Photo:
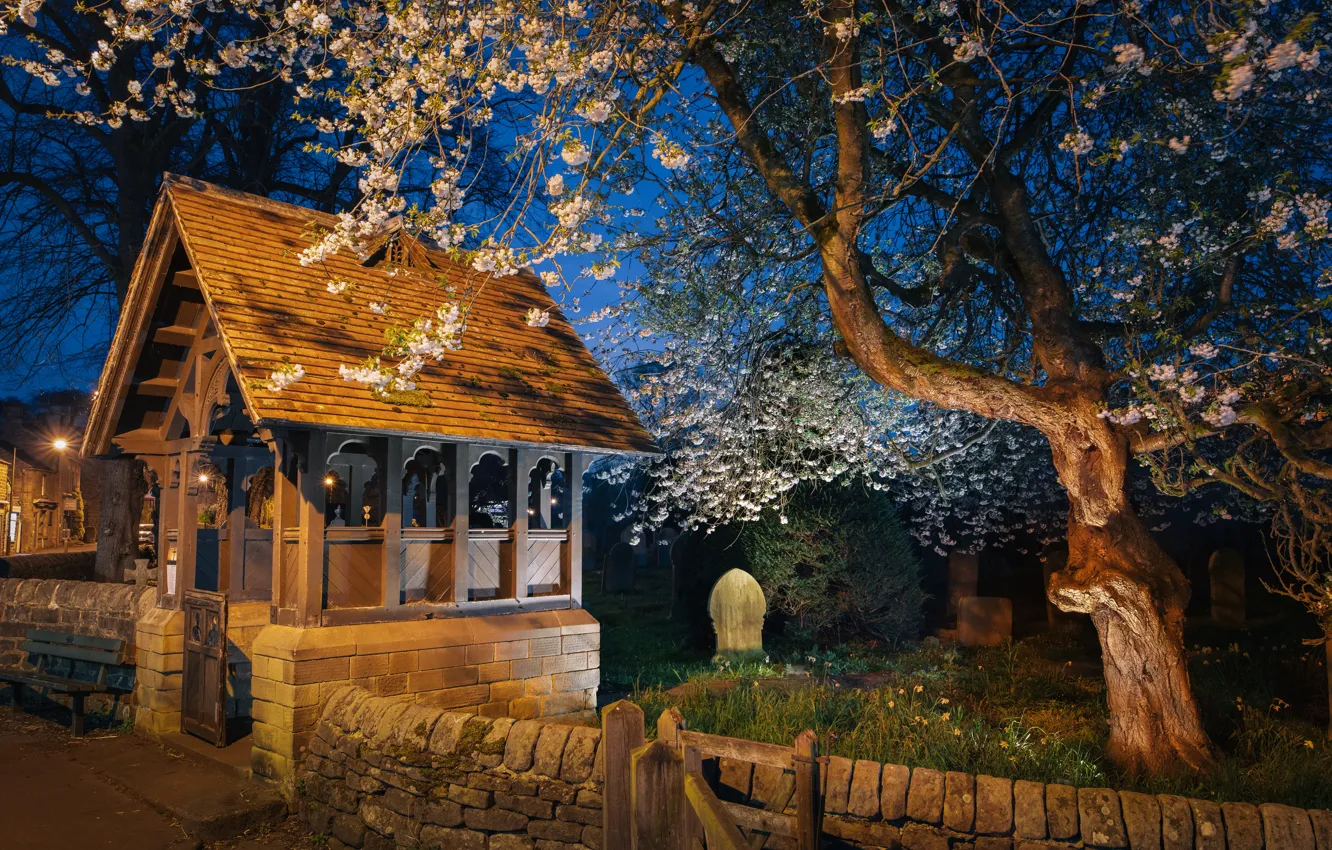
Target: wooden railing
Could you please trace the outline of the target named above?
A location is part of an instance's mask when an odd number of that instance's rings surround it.
[[[621,700],[603,711],[603,749],[605,753],[604,846],[649,850],[749,850],[743,831],[784,834],[795,839],[798,850],[818,850],[822,828],[821,760],[816,736],[809,729],[799,734],[792,748],[688,731],[679,709],[669,708],[658,717],[656,741],[644,743],[643,712],[637,705]],[[716,759],[728,759],[795,772],[794,816],[721,801],[707,778],[703,762]]]

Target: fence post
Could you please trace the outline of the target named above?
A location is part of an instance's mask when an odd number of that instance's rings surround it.
[[[631,702],[620,700],[604,708],[602,714],[602,749],[604,769],[603,818],[603,845],[608,848],[631,848],[633,840],[633,812],[631,794],[631,753],[644,743],[644,716],[642,710]]]
[[[798,850],[818,850],[821,836],[822,806],[818,757],[818,741],[812,730],[804,730],[795,740],[793,761],[796,777],[797,839]]]
[[[657,739],[663,741],[672,747],[679,747],[679,731],[687,728],[686,723],[681,711],[676,707],[672,706],[664,710],[659,716],[657,723]]]
[[[683,759],[675,747],[660,739],[633,750],[631,757],[631,793],[634,822],[632,849],[637,850],[687,850],[687,836],[681,828],[688,805],[684,791],[685,772]],[[608,848],[615,845],[605,844]]]
[[[694,771],[701,772],[701,755],[697,748],[686,748],[680,738],[680,732],[688,727],[681,711],[676,707],[670,707],[662,712],[657,721],[657,739],[668,744],[683,756],[684,772]],[[705,844],[705,833],[701,822],[691,806],[685,804],[682,808],[680,824],[685,848],[689,847],[689,837],[697,837],[701,843]]]

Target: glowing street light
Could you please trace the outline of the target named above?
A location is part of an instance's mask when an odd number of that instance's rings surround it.
[[[68,441],[63,438],[58,438],[53,441],[53,448],[59,451],[64,451],[68,446]]]
[[[206,483],[209,481],[209,477],[207,473],[200,473],[197,480],[201,483]]]

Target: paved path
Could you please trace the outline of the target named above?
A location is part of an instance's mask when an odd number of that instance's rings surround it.
[[[44,735],[27,734],[11,729],[0,736],[0,823],[4,823],[5,844],[17,848],[66,848],[84,850],[121,850],[130,846],[142,850],[185,850],[196,846],[172,820],[121,792],[99,776],[81,767],[72,754],[53,749]]]
[[[0,847],[63,850],[193,850],[202,846],[243,850],[295,850],[312,847],[310,836],[294,819],[255,818],[270,791],[238,779],[234,773],[187,758],[141,738],[93,731],[82,742],[70,739],[68,728],[46,719],[15,713],[10,706],[0,706],[0,835]],[[215,838],[216,842],[204,845],[186,831]]]

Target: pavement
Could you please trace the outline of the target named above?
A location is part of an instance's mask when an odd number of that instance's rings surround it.
[[[66,726],[44,717],[17,713],[9,705],[0,707],[0,821],[4,847],[50,850],[199,850],[302,850],[320,845],[294,818],[288,817],[280,797],[272,787],[240,776],[235,770],[139,736],[103,730],[91,731],[85,739],[72,739]]]

